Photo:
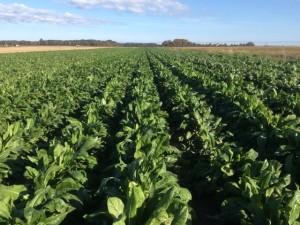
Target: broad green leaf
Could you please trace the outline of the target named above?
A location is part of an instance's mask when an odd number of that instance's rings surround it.
[[[44,189],[39,189],[35,191],[34,196],[31,201],[27,202],[26,208],[32,208],[39,205],[40,204],[46,199],[46,195],[49,193],[50,189],[51,188],[42,188]]]
[[[24,192],[24,194],[27,190],[26,186],[22,185],[16,185],[10,186],[0,185],[0,198],[6,197],[12,199],[13,201],[19,198],[20,194]]]
[[[187,224],[187,221],[190,215],[189,216],[189,211],[187,206],[185,206],[179,211],[181,212],[176,213],[172,213],[174,214],[174,218],[171,224],[172,225],[180,225]]]
[[[77,126],[81,126],[81,122],[78,120],[72,117],[68,117],[68,121],[72,124],[76,125]]]
[[[50,158],[48,154],[48,151],[44,149],[42,149],[37,152],[39,160],[40,159],[42,159],[43,165],[46,166],[49,164],[50,160]]]
[[[26,224],[31,225],[41,224],[44,225],[44,223],[43,223],[46,219],[45,212],[44,212],[41,210],[37,210],[31,207],[26,207],[24,212],[24,216],[26,219]]]
[[[39,160],[37,156],[27,156],[28,159],[33,163],[38,164],[38,160]]]
[[[273,172],[267,171],[262,171],[262,174],[260,175],[258,184],[263,190],[268,188],[270,186],[270,182],[273,174],[271,173]]]
[[[85,141],[80,148],[79,152],[80,150],[80,152],[84,152],[89,150],[93,148],[101,143],[101,139],[97,137],[88,137]]]
[[[300,216],[300,191],[295,191],[294,194],[293,198],[288,202],[288,206],[290,209],[289,213],[288,211],[287,213],[289,224],[295,224],[298,219],[298,224],[300,221],[299,222]]]
[[[244,176],[241,178],[243,182],[243,189],[242,194],[244,195],[248,198],[250,198],[254,195],[258,194],[259,192],[259,188],[257,184],[257,181],[255,179],[248,176]]]
[[[34,168],[28,166],[24,167],[26,168],[26,170],[24,174],[24,176],[28,179],[33,179],[38,176],[39,172]]]
[[[4,177],[8,177],[7,176],[11,170],[11,169],[7,164],[0,162],[0,174],[3,174]],[[1,175],[0,177],[0,183],[1,181]]]
[[[113,216],[114,220],[118,220],[121,215],[123,214],[124,210],[124,205],[121,199],[120,199],[116,197],[109,197],[107,201],[108,212]]]
[[[45,225],[58,225],[62,223],[65,218],[70,212],[63,212],[65,213],[54,214],[53,216],[49,217],[45,220]]]
[[[55,198],[46,205],[44,209],[47,211],[47,217],[46,221],[45,219],[45,224],[50,225],[57,225],[61,223],[67,215],[68,214],[74,210],[76,209],[61,199],[57,198]],[[52,215],[50,216],[48,216],[48,215]]]
[[[186,202],[186,203],[192,199],[192,196],[189,190],[185,188],[179,188],[179,192],[178,195],[180,198],[181,199],[185,202]]]
[[[145,225],[155,225],[170,224],[170,219],[168,214],[167,211],[161,208],[157,208],[159,209],[155,210],[151,216],[147,221]]]
[[[266,190],[265,195],[267,198],[271,197],[271,196],[273,193],[275,189],[274,187],[271,187]]]
[[[176,192],[176,188],[175,187],[171,187],[163,196],[161,200],[158,202],[157,207],[162,209],[167,210],[169,206],[173,200],[174,196]]]
[[[21,125],[21,123],[20,122],[16,122],[14,125],[13,130],[13,134],[16,135],[19,130],[19,129]]]
[[[247,152],[246,152],[244,156],[243,157],[247,160],[255,161],[258,156],[258,154],[255,150],[251,149]]]
[[[67,172],[77,181],[81,181],[79,182],[82,183],[82,184],[86,182],[87,180],[87,176],[85,171],[79,170],[71,170]]]
[[[143,204],[145,200],[145,197],[141,187],[140,186],[136,186],[136,184],[134,182],[130,182],[129,187],[132,188],[134,196],[135,196],[137,208],[141,207]]]
[[[56,191],[63,192],[69,192],[73,190],[78,190],[83,187],[81,186],[83,185],[81,185],[77,182],[71,178],[67,178],[65,179],[60,182],[59,183],[56,187]]]
[[[64,168],[62,167],[64,166],[58,166],[54,164],[53,164],[49,166],[46,171],[45,174],[39,177],[39,181],[44,185],[41,187],[46,188],[47,186],[49,181],[56,178],[56,173]]]
[[[11,217],[11,211],[13,210],[11,210],[13,206],[12,199],[8,197],[1,197],[0,200],[0,224],[3,220],[5,221],[9,220]]]
[[[133,182],[130,182],[129,185],[128,201],[126,206],[127,208],[127,215],[129,215],[129,218],[133,218],[135,217],[137,213],[137,209],[141,207],[143,204],[145,200],[145,197],[143,192],[140,186]]]
[[[55,161],[56,160],[63,154],[65,150],[64,146],[60,145],[62,144],[57,144],[54,149],[53,151],[54,157]],[[59,164],[61,164],[61,160],[59,160]]]
[[[89,169],[93,169],[98,163],[98,161],[96,157],[89,155],[87,158],[88,161],[88,165],[87,165]]]

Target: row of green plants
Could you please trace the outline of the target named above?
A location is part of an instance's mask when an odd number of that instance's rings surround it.
[[[98,164],[99,165],[101,153],[104,149],[104,144],[108,135],[106,122],[108,117],[112,116],[114,108],[124,96],[125,89],[129,84],[132,68],[134,63],[133,59],[127,66],[123,64],[121,68],[116,67],[115,74],[106,74],[111,76],[116,75],[106,85],[105,89],[91,99],[81,110],[79,118],[66,117],[67,122],[65,127],[61,129],[61,134],[54,137],[45,149],[38,148],[32,148],[27,157],[26,163],[21,180],[13,180],[14,185],[1,183],[1,204],[0,223],[5,224],[59,224],[65,221],[66,216],[76,209],[75,215],[79,214],[83,216],[83,208],[86,208],[92,200],[91,188],[88,187],[90,175]],[[16,129],[12,129],[13,135]]]
[[[3,113],[3,121],[0,125],[0,150],[1,154],[0,169],[0,182],[5,183],[14,184],[12,180],[19,180],[23,175],[27,157],[33,149],[46,145],[55,136],[60,134],[62,128],[67,121],[65,116],[76,115],[82,107],[90,102],[93,96],[101,93],[105,87],[107,83],[115,73],[122,72],[126,66],[123,57],[119,58],[114,57],[115,61],[108,66],[106,61],[95,62],[93,67],[86,65],[70,65],[69,70],[55,73],[50,72],[45,77],[41,76],[31,82],[28,81],[25,73],[24,78],[17,88],[8,87],[4,90],[7,95],[1,95],[6,100],[1,102],[1,109],[8,111]],[[10,100],[8,96],[12,92],[16,93],[14,98]],[[51,81],[46,85],[43,84],[45,79]],[[14,107],[19,108],[16,111]],[[18,80],[17,74],[15,79]]]
[[[182,59],[188,63],[192,63],[196,68],[200,69],[204,73],[213,70],[216,72],[216,76],[220,75],[223,73],[234,75],[238,75],[240,79],[253,82],[257,89],[267,89],[269,85],[278,87],[278,89],[286,91],[299,91],[299,86],[296,84],[299,76],[299,60],[289,61],[258,57],[254,57],[246,55],[237,54],[233,55],[219,54],[210,54],[198,52],[194,52],[186,51],[179,54],[172,52],[172,55]]]
[[[106,77],[118,76],[111,79],[106,85],[104,90],[98,89],[95,96],[84,105],[79,112],[78,118],[66,117],[66,126],[62,128],[59,134],[52,139],[44,149],[32,146],[27,155],[22,155],[21,152],[8,152],[7,146],[18,150],[22,150],[18,142],[13,146],[12,140],[18,139],[27,144],[23,139],[22,134],[18,134],[18,130],[22,132],[22,127],[10,127],[3,136],[12,136],[12,138],[4,147],[1,152],[1,160],[4,166],[6,162],[14,161],[12,162],[21,163],[19,159],[10,158],[15,155],[19,157],[26,158],[26,163],[21,171],[23,176],[21,179],[6,179],[6,182],[1,182],[1,223],[6,224],[60,224],[70,212],[75,210],[80,212],[87,201],[91,199],[87,186],[89,175],[86,171],[92,171],[99,163],[99,154],[104,145],[104,142],[108,134],[105,122],[104,113],[108,114],[112,112],[114,106],[113,100],[118,103],[123,94],[116,90],[122,90],[130,84],[126,78],[126,73],[130,75],[134,61],[131,61],[127,66],[122,63],[118,65],[110,65],[111,70],[102,71],[103,75],[93,74],[100,79],[107,79]],[[9,172],[15,173],[14,168],[9,168]],[[84,75],[84,67],[81,68],[82,76]],[[98,83],[98,88],[103,88],[102,84]],[[76,80],[76,72],[72,78]],[[129,60],[123,57],[124,62]],[[84,85],[89,86],[86,80]],[[88,69],[86,75],[90,75]]]
[[[106,204],[99,207],[100,209],[87,217],[92,222],[96,224],[129,224],[133,225],[144,224],[150,225],[161,224],[170,224],[174,225],[189,224],[191,221],[190,209],[188,203],[191,199],[191,195],[189,191],[179,186],[177,178],[173,173],[169,172],[168,168],[172,167],[180,155],[179,150],[169,144],[170,137],[167,122],[167,114],[161,110],[161,105],[156,88],[153,82],[153,77],[144,54],[140,59],[139,64],[135,70],[131,88],[128,94],[123,118],[120,123],[120,131],[116,134],[117,140],[113,154],[117,154],[115,158],[117,159],[110,176],[102,180],[98,193],[99,197],[106,200]]]
[[[216,81],[211,78],[211,73],[207,74],[196,72],[184,64],[173,60],[167,61],[164,55],[164,59],[166,64],[172,69],[173,73],[180,77],[186,83],[192,86],[194,90],[207,96],[206,98],[213,107],[214,112],[221,116],[227,125],[226,127],[230,132],[234,133],[240,145],[248,149],[253,148],[257,149],[260,159],[276,159],[285,165],[286,172],[292,174],[293,180],[297,179],[300,170],[299,165],[300,137],[300,118],[293,114],[287,116],[279,114],[274,114],[257,96],[248,94],[241,89],[239,85],[223,81]]]
[[[283,113],[287,115],[293,113],[299,116],[300,110],[299,95],[299,85],[300,73],[299,68],[300,66],[298,61],[294,61],[288,62],[280,60],[262,59],[258,57],[253,57],[237,55],[231,56],[220,54],[192,54],[188,51],[183,54],[171,54],[194,70],[205,74],[209,74],[211,78],[217,81],[224,81],[239,86],[244,91],[251,95],[255,95],[259,98],[276,113]]]
[[[200,96],[188,86],[180,81],[171,71],[152,55],[149,57],[155,76],[156,74],[157,84],[161,92],[162,99],[166,101],[165,106],[170,114],[170,120],[173,121],[175,141],[180,143],[181,149],[186,153],[182,159],[180,164],[183,171],[187,171],[187,175],[183,172],[185,178],[188,174],[192,174],[189,179],[184,181],[185,185],[189,185],[192,188],[194,197],[197,193],[201,196],[196,200],[201,201],[201,197],[208,193],[218,197],[214,200],[221,201],[221,213],[214,216],[215,223],[246,224],[295,224],[299,223],[299,218],[300,206],[298,202],[300,192],[296,186],[296,190],[290,190],[295,188],[289,175],[282,172],[282,166],[277,160],[270,160],[258,161],[258,153],[252,149],[247,151],[231,141],[235,137],[228,133],[224,133],[224,124],[220,123],[221,119],[212,115],[210,108],[205,101],[206,96]]]

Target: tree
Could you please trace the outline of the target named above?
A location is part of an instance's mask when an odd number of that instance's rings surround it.
[[[173,46],[173,42],[170,40],[166,40],[168,41],[164,41],[162,44],[162,46],[166,47],[170,47]]]
[[[248,42],[247,41],[246,46],[254,46],[256,45],[252,42]]]
[[[169,47],[191,47],[196,46],[196,44],[187,40],[188,39],[174,39],[173,41],[169,40],[163,42],[162,45],[162,46]]]

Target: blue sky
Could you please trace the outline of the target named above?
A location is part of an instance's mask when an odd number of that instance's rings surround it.
[[[285,41],[300,41],[300,0],[194,0],[71,0],[0,0],[0,40],[25,40],[54,39],[94,39],[105,40],[109,39],[121,42],[157,42],[177,38],[184,38],[196,42],[208,42],[253,41],[259,43]]]

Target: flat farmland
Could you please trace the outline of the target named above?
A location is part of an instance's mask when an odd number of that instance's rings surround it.
[[[77,46],[16,46],[11,46],[7,47],[0,47],[0,54],[7,53],[12,53],[25,52],[29,52],[48,51],[54,51],[71,50],[77,50],[88,49],[105,48],[109,48],[107,47],[95,47],[81,46],[75,47]]]
[[[300,46],[277,46],[263,47],[259,46],[251,47],[243,47],[237,46],[235,47],[177,47],[172,49],[181,50],[200,51],[207,52],[211,53],[216,52],[228,54],[234,54],[238,53],[254,55],[259,56],[268,56],[276,58],[287,59],[300,59]],[[100,47],[78,46],[79,47],[73,46],[19,46],[17,47],[13,46],[5,47],[1,46],[0,49],[0,54],[8,53],[29,52],[47,51],[76,50],[92,49],[103,48],[112,48],[110,47]]]
[[[26,225],[31,224],[74,225],[252,225],[278,224],[285,225],[300,225],[300,60],[286,60],[242,54],[217,54],[208,52],[159,48],[111,48],[74,51],[54,51],[0,54],[0,224]]]

